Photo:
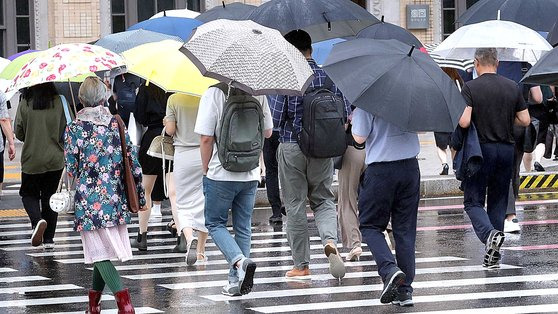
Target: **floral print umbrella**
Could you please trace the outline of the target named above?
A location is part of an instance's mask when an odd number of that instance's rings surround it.
[[[7,90],[16,90],[48,82],[64,82],[81,75],[93,74],[99,71],[107,71],[117,67],[121,67],[125,66],[124,60],[117,54],[101,47],[87,44],[61,44],[44,51],[39,52],[35,58],[24,64],[12,81]]]

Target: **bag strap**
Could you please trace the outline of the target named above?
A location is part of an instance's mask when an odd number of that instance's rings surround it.
[[[129,162],[127,156],[128,155],[127,148],[125,141],[125,126],[124,122],[118,113],[117,115],[114,115],[115,119],[117,120],[119,131],[121,145],[123,157],[123,161],[125,167],[128,162]]]
[[[66,119],[66,124],[69,125],[72,121],[72,119],[69,111],[69,107],[67,101],[63,95],[59,95],[60,98],[63,105],[64,112]]]
[[[334,84],[330,77],[328,76],[326,76],[324,83],[322,87],[324,89],[326,89],[332,92],[334,92],[333,90]]]
[[[61,175],[58,186],[56,191],[58,192],[56,193],[60,193],[62,190],[63,183],[64,181],[64,177],[66,174],[66,168],[64,168]]]

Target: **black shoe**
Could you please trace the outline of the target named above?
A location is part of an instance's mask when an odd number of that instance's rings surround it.
[[[185,237],[184,234],[181,234],[177,239],[176,245],[172,250],[173,252],[178,253],[186,253],[187,251],[187,242]]]
[[[270,224],[282,224],[283,220],[282,222],[282,216],[271,216],[269,219]]]
[[[167,231],[168,231],[174,236],[172,237],[177,237],[177,232],[176,225],[174,221],[175,220],[171,220],[166,226]]]
[[[266,186],[266,178],[267,177],[263,176],[262,175],[261,180],[258,185],[258,188],[265,188]]]
[[[534,169],[539,172],[544,172],[545,170],[545,168],[538,162],[534,162]]]
[[[501,256],[500,249],[504,241],[505,237],[504,233],[498,230],[493,229],[490,234],[486,242],[484,259],[483,260],[483,267],[490,268],[498,268],[499,266],[498,262],[499,262]]]
[[[380,302],[384,304],[390,303],[396,299],[397,295],[398,288],[404,283],[406,276],[399,268],[395,268],[388,276],[386,282],[384,283],[384,287],[380,298]]]
[[[145,233],[138,233],[138,235],[131,245],[132,247],[136,248],[140,251],[146,251],[147,249],[147,232],[143,232]]]
[[[446,162],[445,164],[444,162],[442,172],[441,171],[440,175],[448,175],[449,171],[449,166]]]
[[[414,305],[414,303],[412,299],[412,292],[404,291],[406,292],[398,292],[396,296],[395,300],[392,301],[392,304],[397,305],[404,307],[409,307]]]
[[[558,156],[556,156],[551,160],[555,161],[558,161]]]
[[[287,215],[286,211],[285,206],[281,206],[281,214],[285,216],[287,216]]]

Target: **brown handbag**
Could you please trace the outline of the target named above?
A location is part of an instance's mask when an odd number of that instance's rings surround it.
[[[114,115],[118,123],[123,157],[124,179],[124,185],[128,202],[128,208],[130,212],[135,213],[139,212],[140,207],[138,194],[135,181],[132,172],[131,160],[128,156],[125,133],[125,125],[122,119],[119,115]]]

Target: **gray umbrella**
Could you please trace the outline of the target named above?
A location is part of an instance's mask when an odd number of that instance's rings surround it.
[[[249,19],[267,27],[274,28],[285,34],[293,30],[301,29],[307,31],[311,36],[313,41],[316,42],[334,38],[354,36],[362,29],[380,21],[361,7],[349,0],[271,0],[256,8],[249,17]]]
[[[223,0],[222,6],[217,6],[199,15],[196,19],[204,23],[219,19],[240,20],[244,20],[248,18],[248,17],[256,7],[256,6],[244,4],[239,2],[235,2],[230,4],[225,4]]]
[[[558,85],[558,46],[552,50],[544,55],[526,74],[522,80],[522,82],[545,85]]]
[[[183,42],[182,38],[142,29],[137,30],[134,30],[116,33],[106,36],[98,40],[94,45],[100,46],[117,53],[121,53],[140,45],[148,43],[171,39],[176,41]]]
[[[549,33],[547,39],[552,46],[554,47],[558,46],[558,19]]]
[[[357,38],[365,38],[386,40],[393,39],[398,40],[406,44],[411,45],[415,45],[418,49],[424,46],[412,33],[405,29],[399,26],[389,23],[384,22],[384,16],[381,17],[381,22],[370,26],[362,30],[357,34]]]
[[[352,104],[384,119],[398,126],[403,130],[416,132],[421,131],[452,132],[455,128],[465,108],[465,102],[455,84],[428,55],[417,50],[396,40],[355,39],[335,45],[323,68]]]

